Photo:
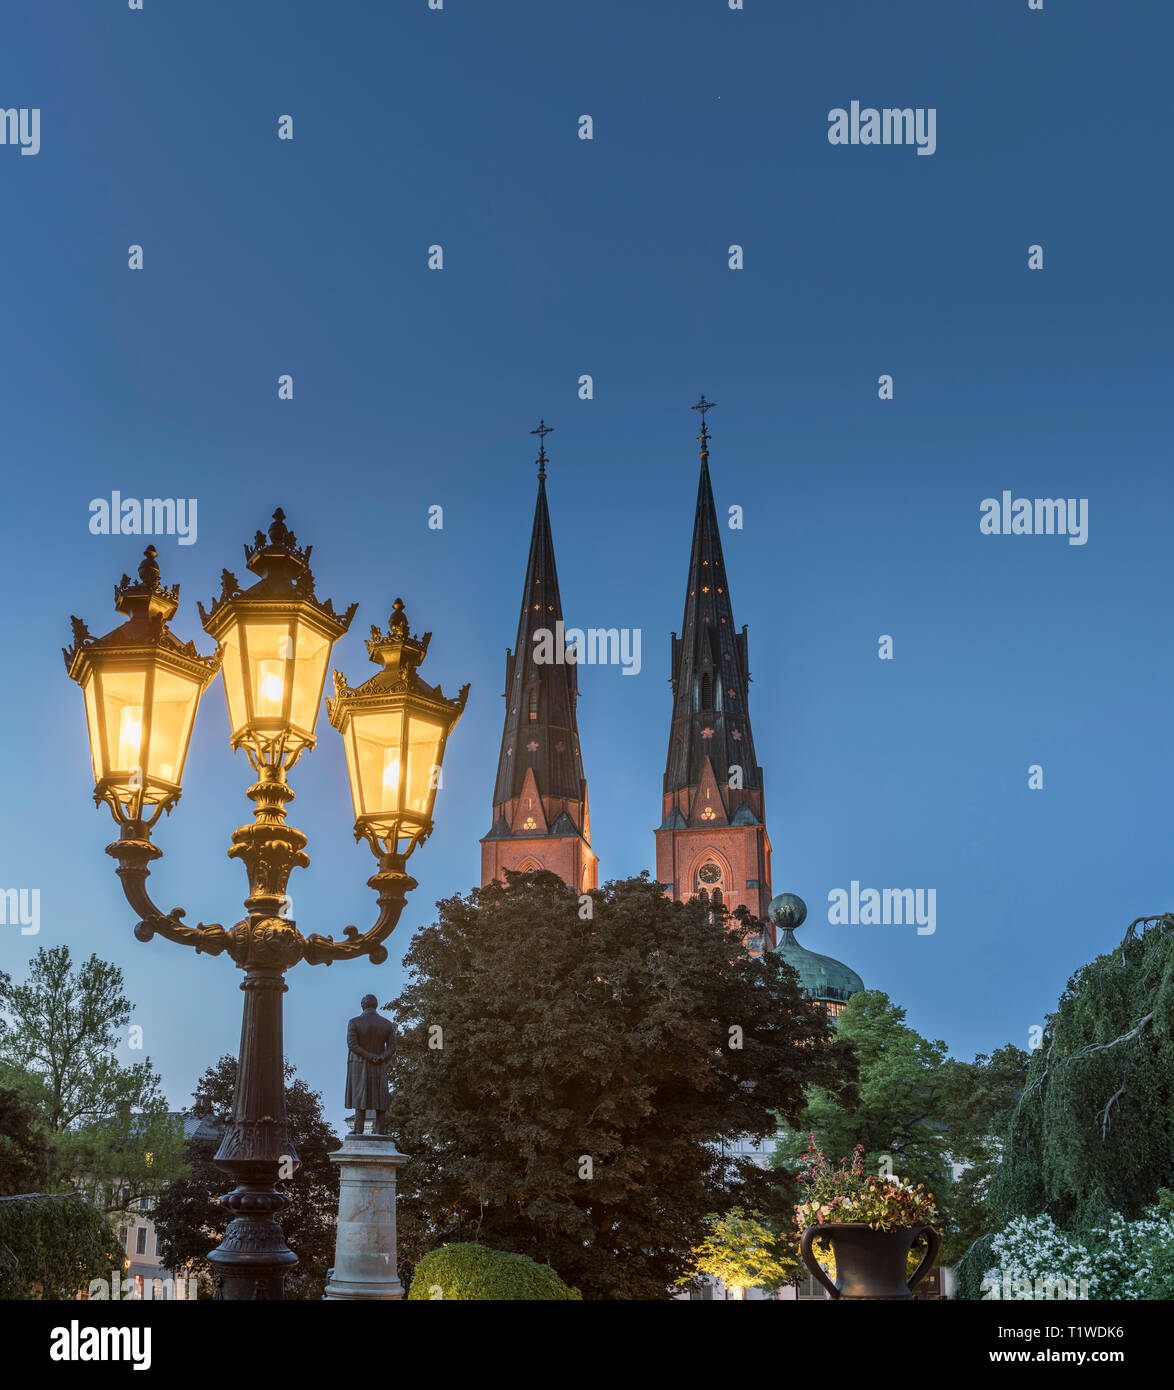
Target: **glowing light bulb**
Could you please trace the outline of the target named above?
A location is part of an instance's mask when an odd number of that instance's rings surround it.
[[[258,716],[279,716],[282,711],[284,691],[284,662],[278,659],[268,659],[257,662],[258,672],[257,686],[258,692]]]
[[[400,765],[398,748],[388,748],[384,750],[383,786],[386,799],[393,807],[398,799],[399,789],[399,777]]]
[[[119,735],[119,768],[134,768],[139,765],[142,734],[142,706],[128,706],[123,707],[120,714]]]

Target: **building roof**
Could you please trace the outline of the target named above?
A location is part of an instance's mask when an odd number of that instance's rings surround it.
[[[862,978],[846,964],[829,956],[809,950],[795,939],[795,931],[806,918],[806,905],[794,894],[780,894],[771,901],[768,912],[776,927],[778,937],[775,949],[798,974],[801,986],[808,996],[819,1001],[842,1003],[865,989]]]
[[[188,1113],[183,1113],[179,1116],[183,1122],[183,1136],[185,1140],[218,1141],[223,1135],[224,1123],[211,1116],[198,1116]]]

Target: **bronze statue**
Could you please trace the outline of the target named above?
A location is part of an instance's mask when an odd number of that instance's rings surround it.
[[[386,1114],[389,1104],[387,1064],[394,1051],[395,1028],[391,1022],[377,1014],[377,997],[368,993],[361,1001],[362,1013],[349,1021],[347,1034],[348,1050],[347,1082],[345,1100],[346,1106],[355,1108],[352,1133],[362,1135],[367,1110],[375,1112],[374,1133],[383,1135]]]

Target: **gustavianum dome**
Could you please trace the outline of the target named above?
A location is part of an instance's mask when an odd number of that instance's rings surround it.
[[[842,1004],[853,994],[864,991],[865,987],[861,977],[847,965],[833,958],[807,949],[795,939],[795,930],[804,922],[807,912],[805,903],[797,895],[786,893],[773,897],[767,913],[775,925],[778,939],[775,949],[797,973],[804,992],[813,999]]]

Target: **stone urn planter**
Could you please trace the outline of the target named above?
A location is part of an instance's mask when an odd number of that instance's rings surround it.
[[[915,1296],[913,1290],[932,1268],[940,1245],[940,1236],[933,1227],[923,1223],[885,1231],[877,1230],[862,1222],[828,1222],[804,1228],[800,1243],[800,1255],[808,1269],[833,1300],[912,1300]],[[817,1239],[828,1241],[834,1250],[837,1280],[834,1285],[817,1261],[813,1245]],[[915,1240],[923,1235],[927,1242],[927,1250],[913,1274],[907,1277],[907,1258]]]

